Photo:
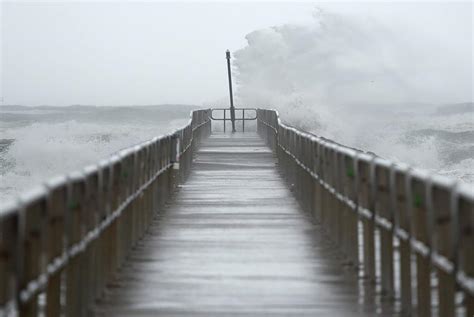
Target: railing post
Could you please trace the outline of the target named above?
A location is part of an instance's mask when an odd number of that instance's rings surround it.
[[[19,242],[19,206],[15,204],[2,215],[0,215],[0,305],[4,306],[11,300],[15,301],[15,288],[19,286],[16,285],[15,274],[19,264],[18,262],[19,258],[18,256]]]
[[[316,188],[315,191],[315,197],[316,203],[315,201],[316,218],[319,223],[323,225],[322,202],[323,188],[320,182],[322,179],[321,167],[322,157],[322,149],[321,140],[319,139],[315,145],[316,149],[315,150],[315,171],[318,177],[315,181]]]
[[[57,257],[61,256],[64,249],[63,241],[64,241],[65,211],[67,208],[67,185],[64,178],[60,178],[58,182],[53,181],[48,183],[50,191],[47,202],[47,224],[48,228],[47,257],[47,261],[50,262]],[[62,269],[51,276],[46,289],[46,316],[59,316],[61,312],[60,294],[61,280],[61,275]]]
[[[340,161],[339,156],[340,156],[336,148],[333,147],[332,151],[333,171],[333,183],[332,185],[336,192],[332,196],[334,211],[333,209],[334,216],[335,234],[334,239],[336,243],[341,249],[344,254],[346,254],[344,246],[344,230],[343,230],[345,219],[343,211],[342,204],[337,198],[337,194],[341,193]]]
[[[411,233],[410,215],[411,213],[410,200],[409,198],[411,194],[409,189],[411,177],[408,170],[395,170],[395,194],[396,198],[395,219],[397,228],[401,230],[405,233],[404,237],[399,237],[400,269],[400,286],[402,311],[408,315],[412,313],[412,286],[411,282],[412,278],[411,261],[411,247],[410,243]]]
[[[327,206],[328,224],[330,234],[333,241],[338,244],[337,238],[337,234],[335,225],[336,219],[336,212],[334,197],[333,193],[328,188],[327,193]],[[334,172],[335,168],[334,167],[334,161],[333,152],[330,143],[326,148],[326,159],[327,179],[327,183],[334,189],[334,179],[335,181]]]
[[[465,275],[465,278],[470,278],[472,284],[472,279],[474,279],[474,209],[474,201],[470,198],[456,194],[453,194],[452,215],[457,215],[457,219],[452,219],[456,229],[453,239],[455,247],[453,249],[454,270],[453,274],[457,274],[461,268]],[[464,290],[464,305],[466,309],[466,316],[474,316],[474,294]]]
[[[67,233],[67,247],[70,248],[77,243],[79,243],[83,237],[84,231],[83,225],[84,209],[84,190],[83,175],[75,173],[70,176],[71,180],[69,186],[68,198]],[[74,258],[71,258],[67,267],[66,276],[66,312],[67,316],[82,316],[83,292],[83,282],[81,274],[83,265],[82,260],[83,258],[81,254],[77,254]]]
[[[393,208],[391,202],[391,197],[390,193],[393,189],[391,185],[391,171],[389,166],[377,164],[375,168],[375,184],[377,199],[374,212],[379,215],[384,219],[388,220],[390,224],[392,224],[391,228],[380,227],[379,231],[380,235],[379,242],[380,265],[381,267],[381,284],[383,292],[388,296],[392,296],[394,291],[393,280],[394,271],[393,264]]]
[[[337,208],[337,214],[338,220],[337,224],[338,228],[338,236],[339,244],[344,255],[347,259],[348,254],[347,237],[347,232],[348,216],[347,211],[345,207],[345,203],[341,201],[336,197],[334,197]],[[344,159],[343,153],[339,152],[336,148],[335,152],[335,156],[336,174],[337,179],[336,186],[338,193],[344,193],[344,180],[345,176],[344,174],[345,170]]]
[[[98,211],[98,221],[104,221],[110,212],[110,175],[109,160],[105,161],[101,161],[99,165],[99,176]],[[99,237],[98,242],[98,257],[97,262],[99,266],[98,269],[98,286],[96,290],[96,298],[98,298],[102,295],[102,291],[106,284],[108,275],[107,269],[108,259],[107,255],[108,239],[108,228],[106,228]]]
[[[19,226],[21,250],[19,255],[20,259],[18,266],[18,271],[17,275],[19,279],[18,285],[20,290],[25,289],[28,283],[41,274],[44,268],[42,267],[43,245],[45,234],[45,225],[47,202],[42,192],[34,192],[32,196],[25,199],[30,202],[20,210],[20,221]],[[38,293],[30,295],[32,296],[26,300],[19,299],[19,305],[18,309],[20,317],[28,316],[37,316],[39,312],[38,299]]]
[[[106,245],[107,253],[107,284],[114,280],[116,270],[118,266],[117,259],[118,255],[117,249],[117,245],[116,241],[118,236],[117,219],[114,219],[110,224],[107,230],[108,232],[107,247]],[[110,213],[114,212],[118,207],[120,203],[120,181],[121,175],[120,166],[118,161],[118,157],[114,156],[111,160],[110,165]]]
[[[310,211],[312,218],[314,222],[318,222],[317,211],[317,179],[313,177],[311,177],[311,182],[310,191],[309,193],[311,198],[310,207]],[[311,141],[309,145],[311,147],[309,161],[309,166],[314,175],[317,175],[316,165],[315,163],[317,158],[316,147],[317,141],[313,139],[311,139]]]
[[[176,184],[183,182],[185,180],[184,175],[185,177],[184,173],[181,173],[180,168],[180,159],[179,155],[180,151],[180,138],[178,134],[174,134],[172,137],[171,142],[171,162],[173,165],[171,170],[172,176],[173,179]]]
[[[326,165],[326,142],[320,142],[319,151],[319,157],[320,155],[319,163],[320,179],[322,183],[320,187],[321,188],[320,195],[320,210],[321,224],[323,225],[323,229],[327,229],[327,201],[328,189],[322,185],[328,181],[326,176],[327,172]]]
[[[452,240],[453,236],[451,231],[453,220],[451,214],[451,196],[452,192],[444,188],[434,186],[431,193],[433,210],[434,224],[434,244],[438,253],[443,256],[452,261],[455,260],[452,256],[453,252],[453,242]],[[439,269],[437,270],[438,284],[439,316],[455,316],[455,291],[456,293],[455,275]]]
[[[138,223],[138,235],[136,243],[142,238],[145,230],[146,224],[146,216],[150,208],[151,208],[150,203],[150,197],[148,188],[144,188],[141,197],[143,201],[143,206],[139,214]],[[143,178],[143,185],[149,181],[150,177],[149,169],[150,161],[150,151],[149,144],[143,145],[143,154],[142,158],[143,162],[142,170]]]
[[[374,281],[375,275],[375,244],[374,237],[375,233],[373,208],[374,202],[372,191],[372,186],[375,185],[371,182],[372,178],[372,168],[371,159],[366,158],[362,160],[359,160],[358,173],[359,198],[360,206],[370,211],[370,217],[362,217],[363,229],[363,239],[364,261],[363,263],[365,276],[372,281]]]
[[[148,228],[151,223],[154,216],[158,211],[158,197],[157,193],[158,189],[158,181],[155,177],[155,179],[152,184],[151,190],[152,200],[152,207],[148,216],[147,230],[149,229]],[[158,159],[158,155],[157,140],[154,139],[152,145],[152,156],[153,162],[152,175],[154,176],[159,170]]]
[[[411,183],[411,199],[410,203],[412,209],[413,237],[430,248],[427,220],[427,201],[425,183],[414,177]],[[420,254],[420,252],[416,252],[416,269],[417,291],[417,310],[418,316],[422,317],[431,315],[431,287],[430,282],[431,278],[430,253],[428,248],[427,254]]]
[[[355,204],[353,210],[349,210],[349,207],[347,207],[349,215],[349,228],[348,232],[349,248],[348,256],[351,263],[357,268],[359,265],[359,225],[358,202],[358,185],[357,181],[358,177],[358,167],[357,152],[352,155],[345,156],[346,177],[348,185],[347,192],[347,197]]]

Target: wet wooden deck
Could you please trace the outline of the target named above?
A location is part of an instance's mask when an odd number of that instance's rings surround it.
[[[326,238],[321,229],[299,207],[278,171],[276,161],[271,152],[255,133],[233,135],[213,135],[203,143],[196,156],[192,172],[187,182],[182,185],[164,213],[156,218],[147,235],[131,253],[128,260],[117,275],[117,280],[107,288],[105,298],[94,308],[97,316],[351,316],[392,315],[391,311],[382,311],[375,296],[367,293],[363,282],[357,279],[352,269],[344,267],[337,251]]]

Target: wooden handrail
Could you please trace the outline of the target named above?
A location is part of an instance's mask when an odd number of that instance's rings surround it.
[[[192,112],[190,120],[184,127],[169,134],[120,151],[108,159],[81,171],[57,178],[20,197],[19,202],[5,207],[0,213],[0,314],[16,312],[21,316],[39,316],[41,309],[48,316],[89,316],[88,308],[101,294],[107,283],[113,280],[116,270],[124,260],[131,247],[143,236],[155,213],[161,209],[180,181],[184,181],[191,167],[193,150],[200,140],[208,136],[211,131],[210,110],[198,110]],[[39,307],[39,296],[42,292],[46,298],[46,307]],[[60,301],[64,294],[65,302]]]
[[[345,257],[347,263],[361,269],[366,279],[379,282],[384,294],[400,300],[403,311],[408,314],[414,312],[420,316],[432,316],[432,287],[437,287],[439,316],[453,316],[461,311],[467,316],[474,316],[474,192],[471,187],[441,176],[394,163],[371,154],[341,145],[324,138],[304,132],[281,122],[277,111],[257,109],[257,130],[277,155],[281,169],[300,203],[326,229]],[[456,302],[457,292],[462,292],[463,299],[461,303]],[[437,276],[437,285],[432,285],[432,275]],[[412,271],[412,257],[416,268]],[[412,289],[416,289],[416,294],[412,294]]]

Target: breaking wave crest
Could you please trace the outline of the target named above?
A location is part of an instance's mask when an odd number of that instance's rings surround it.
[[[472,101],[472,68],[471,32],[467,30],[462,35],[466,37],[466,49],[453,47],[454,54],[435,49],[439,43],[432,42],[417,29],[413,29],[410,35],[415,40],[408,43],[407,37],[374,19],[364,20],[317,11],[312,25],[282,25],[255,31],[247,35],[247,46],[235,53],[234,68],[237,74],[237,95],[239,103],[249,106],[277,108],[283,120],[291,124],[347,145],[369,151],[397,162],[403,162],[438,173],[448,175],[469,183],[474,183],[474,105]],[[453,102],[464,98],[467,102],[461,104]]]
[[[185,124],[188,120],[191,107],[179,106],[172,107],[103,107],[83,107],[79,109],[74,107],[38,107],[34,108],[20,107],[0,108],[1,115],[0,130],[2,137],[0,141],[0,202],[12,199],[20,193],[35,185],[39,184],[53,176],[81,169],[87,165],[93,164],[119,150],[141,142],[156,136],[167,133]],[[8,112],[8,116],[2,115]]]

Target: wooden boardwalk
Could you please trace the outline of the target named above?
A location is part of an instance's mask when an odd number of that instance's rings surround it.
[[[357,278],[353,268],[344,267],[337,250],[327,239],[319,225],[312,223],[310,217],[303,212],[278,171],[276,159],[257,134],[246,133],[232,135],[214,134],[203,142],[196,155],[192,171],[186,183],[182,185],[164,212],[153,221],[148,233],[131,252],[126,262],[117,274],[115,282],[109,285],[104,298],[93,308],[97,316],[324,316],[351,316],[396,315],[380,305],[380,298],[369,292],[374,286],[365,287],[365,283]]]

